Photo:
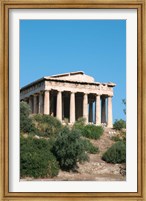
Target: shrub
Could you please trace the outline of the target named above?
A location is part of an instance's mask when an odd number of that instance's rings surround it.
[[[122,132],[122,140],[125,144],[126,142],[126,132]]]
[[[122,141],[122,139],[118,136],[113,136],[111,139],[116,142],[118,141]]]
[[[33,116],[34,123],[38,131],[37,135],[49,137],[56,136],[59,132],[61,128],[62,130],[62,125],[60,121],[56,118],[49,115],[46,115],[38,114]]]
[[[103,154],[102,159],[109,163],[125,163],[126,161],[126,144],[124,142],[120,141],[114,144]]]
[[[118,141],[122,141],[126,143],[126,132],[121,131],[118,135],[114,136],[111,138],[112,140],[117,142]]]
[[[81,133],[82,134],[84,130],[85,124],[85,118],[82,117],[80,118],[74,123],[73,127],[74,129],[78,129]]]
[[[64,127],[63,129],[58,136],[56,140],[52,149],[53,154],[55,155],[57,159],[62,170],[67,170],[65,171],[74,170],[77,168],[77,162],[82,162],[88,159],[87,154],[85,154],[85,150],[83,145],[82,140],[80,137],[80,133],[79,130],[74,129],[70,130],[69,129],[68,127]]]
[[[73,126],[73,128],[78,129],[82,135],[88,138],[93,139],[99,139],[100,137],[103,133],[103,128],[101,126],[91,125],[85,125],[85,119],[83,118],[79,118],[78,121],[75,122]]]
[[[35,131],[35,129],[34,125],[30,116],[29,116],[31,111],[30,107],[27,103],[22,101],[21,103],[20,101],[20,132],[24,133],[33,132]]]
[[[99,151],[98,147],[95,147],[89,140],[85,139],[83,139],[83,145],[85,149],[86,152],[87,150],[87,153],[94,154],[98,153]]]
[[[125,121],[121,119],[120,120],[116,120],[113,126],[114,129],[119,130],[123,130],[121,129],[126,128],[126,121]]]
[[[42,177],[40,178],[49,177],[47,176],[53,177],[57,175],[59,171],[59,167],[58,163],[53,155],[50,150],[50,145],[48,141],[44,139],[37,139],[29,138],[31,137],[25,138],[21,137],[20,143],[20,171],[21,177],[25,177],[27,176],[37,178]]]
[[[82,135],[88,138],[93,139],[99,139],[100,137],[103,133],[103,128],[101,126],[91,125],[86,125],[83,130]]]

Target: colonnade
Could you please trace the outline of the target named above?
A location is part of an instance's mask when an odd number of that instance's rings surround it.
[[[107,127],[108,127],[112,128],[113,124],[112,123],[112,96],[105,96],[97,94],[94,94],[94,98],[91,102],[89,99],[89,94],[85,93],[82,93],[82,115],[85,119],[87,123],[91,122],[96,124],[97,125],[101,125],[102,123],[106,123]],[[76,94],[78,93],[73,92],[69,92],[69,106],[63,105],[63,101],[62,96],[63,92],[61,91],[56,91],[55,102],[55,107],[56,107],[54,116],[55,116],[61,121],[63,121],[63,117],[64,107],[69,107],[69,121],[72,125],[77,119],[76,118],[76,113],[77,109],[80,109],[78,105],[76,103]],[[32,113],[38,113],[51,115],[51,91],[45,91],[38,93],[40,94],[35,94],[29,97],[27,100],[32,110]],[[93,121],[93,115],[95,115],[94,122]],[[95,104],[94,108],[93,106],[93,101]],[[94,111],[92,110],[95,109]]]

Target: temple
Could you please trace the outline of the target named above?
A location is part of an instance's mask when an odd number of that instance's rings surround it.
[[[111,128],[113,127],[112,116],[112,107],[113,87],[116,85],[112,82],[104,83],[95,82],[94,78],[90,76],[85,74],[81,71],[77,72],[73,72],[62,74],[55,75],[41,78],[25,86],[20,89],[20,101],[26,101],[30,105],[33,115],[38,113],[51,115],[58,118],[62,123],[66,119],[68,119],[69,123],[72,124],[80,117],[84,117],[86,121],[86,124],[93,123],[100,126],[103,122],[107,127]]]

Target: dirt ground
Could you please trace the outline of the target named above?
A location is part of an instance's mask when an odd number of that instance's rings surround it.
[[[82,164],[78,164],[78,168],[77,172],[68,172],[62,171],[60,170],[58,175],[57,176],[53,178],[35,179],[36,182],[36,180],[51,181],[125,181],[127,176],[123,175],[124,164],[113,164],[107,163],[101,159],[102,154],[115,142],[111,140],[111,136],[112,130],[110,129],[105,129],[104,133],[99,140],[91,140],[91,141],[95,146],[99,147],[99,150],[100,152],[96,154],[89,154],[89,162],[86,162]],[[26,178],[25,181],[31,180],[32,181],[34,179],[30,178]],[[24,180],[23,178],[21,181]]]

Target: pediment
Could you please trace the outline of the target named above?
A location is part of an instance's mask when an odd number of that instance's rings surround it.
[[[62,74],[55,75],[47,77],[48,78],[60,80],[77,81],[80,82],[94,82],[94,78],[88,75],[84,74],[84,72],[82,71],[76,71],[78,72],[73,72]]]

